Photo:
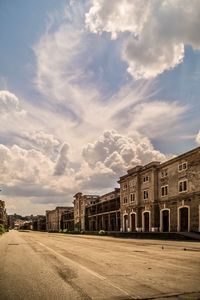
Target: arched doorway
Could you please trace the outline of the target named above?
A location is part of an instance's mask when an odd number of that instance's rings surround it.
[[[169,210],[165,209],[166,210],[162,210],[162,231],[165,232],[169,232],[170,230],[169,215]]]
[[[188,232],[189,230],[189,211],[188,207],[183,207],[179,209],[179,217],[180,231],[184,232]]]
[[[127,232],[128,230],[128,215],[124,215],[124,231]]]
[[[136,231],[136,215],[137,214],[133,213],[129,216],[131,216],[131,231],[134,231],[132,232]]]
[[[149,227],[150,219],[150,213],[148,212],[144,212],[143,215],[143,228],[145,232],[149,232],[150,230],[150,225]]]

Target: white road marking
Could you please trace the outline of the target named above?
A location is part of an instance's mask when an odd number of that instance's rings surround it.
[[[118,290],[127,296],[131,299],[142,299],[138,296],[133,296],[129,295],[129,293],[123,289],[118,286],[114,284],[109,280],[105,277],[81,264],[57,252],[51,248],[42,243],[38,241],[36,241],[37,243],[45,248],[56,255],[65,260],[71,263],[72,263],[79,268],[80,268],[92,275],[103,281],[106,281],[106,283]]]

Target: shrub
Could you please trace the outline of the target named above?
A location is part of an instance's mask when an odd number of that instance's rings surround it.
[[[106,231],[102,230],[101,230],[97,233],[102,236],[105,235],[106,235]]]
[[[68,229],[62,229],[64,230],[61,232],[66,233],[68,232]]]
[[[0,226],[0,234],[2,234],[6,232],[6,231],[3,225],[1,223]]]

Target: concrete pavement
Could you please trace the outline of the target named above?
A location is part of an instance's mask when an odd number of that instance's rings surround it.
[[[31,299],[37,300],[82,299],[200,299],[200,244],[193,242],[159,241],[149,240],[131,240],[92,236],[42,233],[38,232],[23,232],[11,231],[0,237],[0,300]]]

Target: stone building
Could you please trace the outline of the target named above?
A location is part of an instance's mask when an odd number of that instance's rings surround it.
[[[115,190],[102,196],[100,196],[97,202],[91,205],[86,206],[85,211],[85,216],[86,228],[84,228],[88,231],[97,231],[101,230],[110,231],[119,231],[120,229],[120,190],[121,189],[117,188]]]
[[[119,181],[120,185],[121,225],[121,231],[142,231],[146,232],[151,231],[200,231],[200,147],[195,149],[174,158],[161,164],[158,162],[152,162],[144,166],[138,166],[129,170],[126,175],[122,176]]]
[[[70,207],[57,207],[53,210],[50,210],[46,211],[46,230],[48,231],[59,232],[57,231],[61,230],[61,218],[62,214],[70,209]]]
[[[74,231],[74,209],[73,207],[68,210],[62,213],[61,220],[61,229],[63,230]]]
[[[32,219],[32,230],[39,231],[45,231],[46,229],[46,216],[44,215],[36,215],[38,216],[34,216]]]
[[[160,213],[159,217],[159,227],[160,231],[200,231],[200,147],[197,148],[172,159],[160,165],[158,173],[158,186],[159,208]]]
[[[74,206],[74,229],[78,231],[84,231],[85,229],[85,210],[86,206],[93,204],[94,204],[99,201],[99,196],[97,195],[84,195],[80,192],[76,194],[75,193],[73,202]]]
[[[7,227],[7,216],[5,206],[5,202],[2,200],[0,200],[0,224],[4,226],[5,227]]]

